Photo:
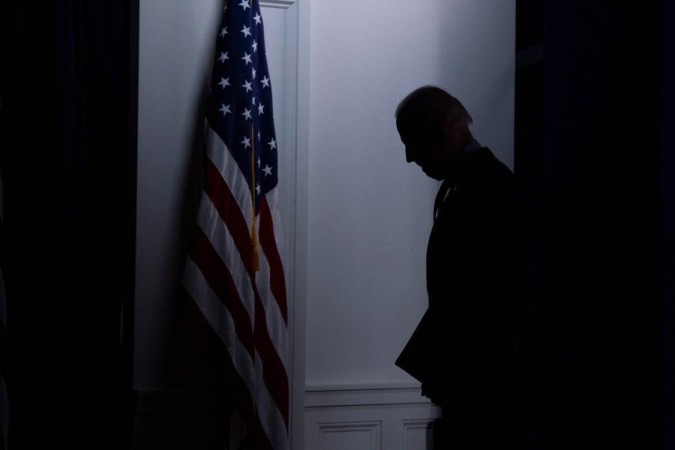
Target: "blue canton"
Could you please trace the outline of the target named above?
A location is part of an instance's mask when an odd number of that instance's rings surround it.
[[[275,187],[278,181],[277,170],[277,146],[273,118],[272,93],[265,51],[263,25],[258,3],[247,0],[227,0],[218,36],[208,102],[207,117],[210,126],[224,141],[247,181],[251,191],[256,193],[256,215],[260,204],[260,198]]]

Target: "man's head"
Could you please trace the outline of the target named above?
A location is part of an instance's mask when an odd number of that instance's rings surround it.
[[[453,158],[459,151],[463,147],[473,139],[469,128],[472,118],[461,103],[454,97],[442,89],[434,86],[423,86],[413,91],[404,98],[399,104],[396,111],[396,126],[405,148],[407,161],[417,163],[427,175],[436,179],[443,179],[447,174]]]

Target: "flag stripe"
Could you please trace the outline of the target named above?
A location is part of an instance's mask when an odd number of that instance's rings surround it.
[[[280,409],[280,406],[274,402],[273,398],[266,388],[262,388],[258,394],[259,401],[258,404],[258,412],[261,424],[274,449],[289,449],[288,438],[288,421],[284,414],[285,409]],[[266,385],[261,381],[262,375],[259,369],[257,373],[260,387]],[[259,361],[256,368],[260,369],[265,364]]]
[[[205,190],[219,214],[221,218],[226,224],[227,228],[234,238],[234,244],[245,266],[249,271],[252,266],[252,242],[250,232],[250,227],[238,208],[229,188],[220,175],[216,167],[209,161],[206,165],[206,183]]]
[[[283,416],[286,426],[288,423],[288,418],[287,414],[288,406],[288,380],[285,368],[271,340],[266,325],[265,327],[266,320],[264,316],[265,311],[257,295],[256,316],[256,326],[255,330],[256,342],[256,348],[263,362],[263,379],[272,397],[276,402],[280,410],[284,412]]]
[[[255,303],[253,285],[251,279],[251,274],[241,257],[240,253],[231,250],[236,247],[236,240],[232,235],[226,225],[222,220],[215,206],[207,195],[203,195],[197,219],[197,224],[201,229],[203,234],[210,237],[210,243],[227,268],[233,281],[240,301],[247,312],[250,322],[253,323]]]
[[[225,183],[229,191],[231,197],[227,205],[234,210],[233,213],[239,212],[242,219],[246,223],[245,230],[251,230],[251,222],[253,213],[251,191],[250,187],[245,177],[242,173],[230,150],[219,135],[210,128],[207,131],[207,156],[209,161],[220,175],[220,179],[213,178],[214,181]]]
[[[197,305],[208,323],[225,345],[227,351],[230,355],[234,367],[238,375],[248,388],[250,393],[255,390],[255,371],[249,350],[244,346],[235,333],[236,323],[229,311],[222,301],[221,297],[213,290],[200,269],[192,259],[188,258],[185,266],[184,279],[184,287]]]
[[[279,308],[283,313],[284,322],[287,323],[287,304],[285,288],[285,279],[281,259],[277,247],[273,229],[272,216],[267,200],[265,200],[261,206],[260,215],[260,237],[261,245],[270,264],[271,274],[270,286],[275,298],[279,305]]]
[[[197,228],[194,235],[193,247],[190,256],[201,271],[208,283],[224,304],[232,315],[237,336],[252,358],[254,353],[253,334],[250,317],[240,301],[235,285],[227,268],[213,248],[208,238],[201,229]]]
[[[282,361],[285,365],[289,352],[288,345],[288,333],[284,316],[283,311],[279,309],[279,305],[269,288],[270,284],[270,266],[263,252],[261,253],[260,260],[260,269],[256,274],[256,283],[258,287],[258,293],[262,302],[265,312],[267,327],[269,333],[276,350]],[[286,373],[290,369],[286,366]]]

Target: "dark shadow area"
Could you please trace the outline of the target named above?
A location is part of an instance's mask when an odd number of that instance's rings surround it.
[[[77,449],[130,447],[135,403],[131,375],[134,274],[138,12],[138,2],[64,1],[52,4],[7,0],[2,3],[2,78],[1,167],[4,192],[4,218],[2,238],[2,262],[7,298],[6,375],[10,407],[8,447],[14,450],[50,446]]]
[[[197,394],[193,391],[165,391],[156,395],[150,394],[139,397],[135,436],[132,450],[177,449],[226,449],[229,444],[226,440],[226,430],[229,422],[230,412],[222,407],[230,401],[222,392],[205,391]]]
[[[671,380],[659,386],[662,370],[671,375],[665,350],[672,347],[672,312],[672,204],[672,145],[672,135],[665,133],[672,108],[661,94],[673,89],[664,62],[671,59],[665,48],[673,43],[663,13],[673,9],[665,1],[629,6],[613,2],[521,1],[517,1],[517,43],[515,171],[525,208],[528,294],[532,301],[538,339],[539,403],[536,415],[537,449],[595,448],[666,448],[670,432],[661,433],[659,423],[666,425],[664,411],[672,411]]]
[[[675,385],[675,243],[675,125],[675,63],[675,33],[671,25],[675,22],[675,1],[664,2],[662,25],[664,31],[663,48],[663,84],[662,88],[663,132],[663,146],[661,154],[660,178],[660,212],[661,216],[660,229],[660,267],[661,313],[660,329],[661,333],[661,421],[661,449],[675,448]]]

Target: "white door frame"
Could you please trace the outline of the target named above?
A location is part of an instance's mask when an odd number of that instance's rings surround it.
[[[291,357],[291,402],[290,421],[291,449],[302,450],[304,446],[305,396],[305,356],[306,342],[305,333],[307,270],[307,215],[309,132],[309,76],[310,0],[260,0],[260,5],[264,18],[266,8],[282,9],[285,15],[286,41],[284,58],[289,72],[285,78],[285,86],[276,85],[275,89],[283,89],[286,101],[282,110],[274,108],[275,119],[284,114],[284,130],[277,129],[277,138],[283,135],[283,141],[279,141],[279,148],[287,150],[279,153],[280,166],[285,169],[280,175],[279,203],[283,220],[285,257],[284,266],[286,274],[289,303],[289,321]]]

